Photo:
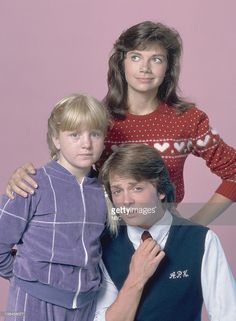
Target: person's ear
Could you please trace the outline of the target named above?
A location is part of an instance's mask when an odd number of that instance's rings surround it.
[[[58,137],[52,137],[52,140],[57,150],[60,150],[60,142]]]

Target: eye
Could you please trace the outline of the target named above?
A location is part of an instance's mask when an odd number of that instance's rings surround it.
[[[159,64],[163,62],[163,59],[159,57],[155,56],[156,57],[153,57],[154,64],[155,63]]]
[[[131,54],[131,59],[132,61],[137,62],[140,60],[140,56],[135,54],[133,54],[132,56]]]
[[[91,137],[102,137],[103,133],[102,132],[98,130],[95,130],[90,133]]]
[[[120,189],[114,189],[116,190],[111,190],[111,194],[115,196],[119,194],[121,191]]]
[[[140,186],[136,186],[132,189],[136,192],[140,192],[143,191],[143,187]]]
[[[78,138],[80,135],[80,133],[78,132],[73,132],[69,135],[74,138]]]

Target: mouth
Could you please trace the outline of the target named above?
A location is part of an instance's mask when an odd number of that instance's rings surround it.
[[[153,81],[154,78],[141,78],[140,77],[136,78],[138,81],[146,83],[149,82]]]
[[[130,217],[134,217],[138,215],[139,215],[139,210],[136,208],[129,208],[125,209],[124,215],[127,215],[125,216],[132,218]]]
[[[83,157],[88,158],[93,156],[93,154],[78,154],[79,157]]]

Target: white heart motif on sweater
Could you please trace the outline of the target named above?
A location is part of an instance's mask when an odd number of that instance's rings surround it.
[[[218,135],[218,133],[215,129],[211,129],[212,134],[214,135]]]
[[[181,152],[185,146],[185,143],[183,142],[177,143],[179,142],[175,142],[174,144],[174,148],[179,152]]]
[[[193,145],[191,140],[188,140],[187,145],[187,149],[190,150],[191,150],[192,145]]]
[[[205,140],[199,139],[197,141],[197,145],[201,147],[205,147],[208,143],[210,139],[210,135],[206,135],[204,139]]]
[[[154,144],[154,148],[161,152],[163,152],[168,149],[170,145],[168,145],[170,144],[166,142],[162,144],[158,143],[156,143]]]

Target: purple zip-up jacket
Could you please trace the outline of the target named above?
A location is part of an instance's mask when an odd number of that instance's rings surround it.
[[[76,177],[55,161],[52,161],[36,171],[35,179],[39,186],[34,195],[30,195],[26,198],[16,195],[14,200],[11,200],[4,195],[1,200],[0,213],[0,275],[6,278],[15,277],[19,285],[32,295],[49,302],[71,308],[79,307],[95,297],[101,282],[101,278],[98,263],[101,257],[100,236],[103,230],[106,217],[106,207],[103,190],[97,179],[93,170],[83,180],[81,184],[77,182]],[[17,256],[13,258],[10,251],[15,244],[17,244]]]

